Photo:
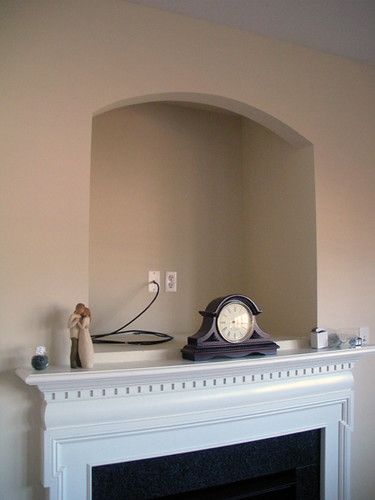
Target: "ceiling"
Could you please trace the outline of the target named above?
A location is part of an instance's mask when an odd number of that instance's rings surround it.
[[[316,49],[368,63],[375,64],[375,0],[130,0],[131,2],[141,4],[184,15],[238,28],[242,30],[296,43]]]

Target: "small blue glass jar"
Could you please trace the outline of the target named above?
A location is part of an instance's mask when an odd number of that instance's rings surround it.
[[[36,352],[34,356],[32,357],[31,362],[32,367],[37,370],[43,370],[48,367],[49,364],[48,357],[46,354],[46,348],[43,346],[39,346],[36,348]]]

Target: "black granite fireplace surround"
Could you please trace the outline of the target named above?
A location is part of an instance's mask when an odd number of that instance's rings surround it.
[[[311,431],[252,442],[193,452],[109,465],[97,466],[92,469],[92,500],[185,499],[196,500],[207,499],[218,500],[225,499],[230,500],[252,498],[257,500],[274,499],[318,500],[320,496],[320,465],[321,433],[319,429]]]

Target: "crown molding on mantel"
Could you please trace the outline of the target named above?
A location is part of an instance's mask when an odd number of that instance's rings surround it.
[[[255,383],[273,380],[310,376],[350,369],[357,360],[364,355],[375,352],[375,345],[370,345],[359,348],[330,348],[317,350],[306,347],[299,347],[297,342],[281,340],[279,353],[274,356],[265,356],[254,358],[244,358],[233,360],[215,360],[207,362],[192,362],[180,358],[149,362],[139,362],[99,364],[92,369],[72,369],[65,367],[50,367],[46,370],[39,372],[30,368],[20,368],[16,370],[17,375],[28,385],[38,387],[41,392],[46,393],[80,389],[114,388],[120,384],[128,388],[127,394],[133,394],[136,386],[135,393],[174,390],[181,386],[184,389],[195,389],[207,387],[207,382],[216,380],[215,386],[243,383]],[[174,388],[165,386],[160,390],[159,384],[169,383],[174,382]],[[237,376],[239,380],[232,381]]]

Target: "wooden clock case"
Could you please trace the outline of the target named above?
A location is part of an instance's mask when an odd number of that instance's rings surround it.
[[[203,361],[218,357],[225,357],[234,358],[252,355],[276,354],[279,347],[271,338],[269,334],[261,330],[256,321],[256,316],[262,312],[251,299],[242,295],[229,295],[222,297],[216,298],[209,303],[205,310],[199,312],[203,317],[202,323],[198,331],[193,335],[188,337],[188,342],[181,351],[183,358],[195,361]],[[248,307],[254,316],[254,330],[250,337],[243,341],[238,343],[233,343],[229,342],[222,337],[218,331],[217,324],[217,318],[222,308],[228,304],[233,302],[242,304]]]

